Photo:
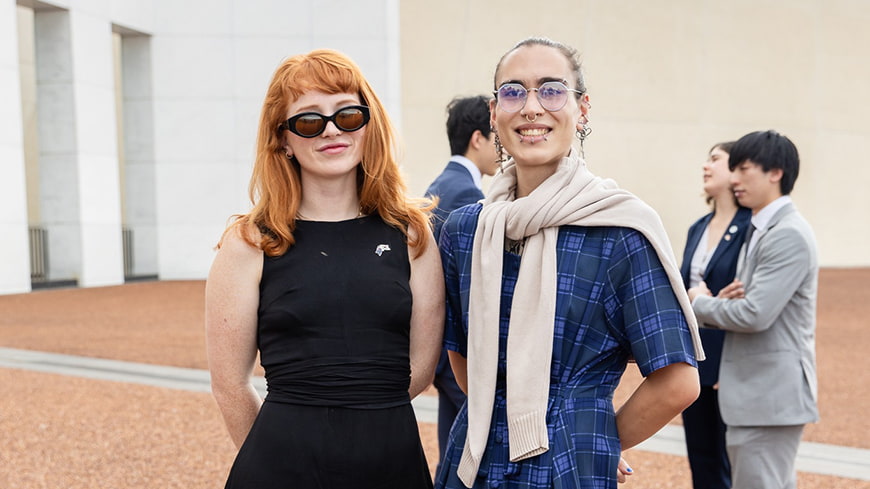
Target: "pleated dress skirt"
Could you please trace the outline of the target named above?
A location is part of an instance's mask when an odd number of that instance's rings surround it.
[[[225,488],[233,489],[432,489],[432,481],[420,440],[416,419],[411,405],[380,409],[359,409],[335,407],[306,406],[266,401],[263,406],[231,470]]]

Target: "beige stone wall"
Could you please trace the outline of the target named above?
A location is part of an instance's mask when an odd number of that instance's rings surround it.
[[[39,204],[39,182],[37,126],[36,113],[36,63],[34,53],[35,48],[33,35],[34,23],[33,10],[17,6],[16,11],[19,33],[18,37],[20,78],[22,113],[22,135],[24,147],[26,184],[27,204],[27,209],[29,224],[38,224],[41,219]]]
[[[542,35],[570,44],[581,52],[592,104],[591,121],[593,132],[585,147],[588,164],[596,174],[613,178],[651,204],[660,212],[680,260],[688,226],[707,210],[701,195],[701,166],[711,145],[756,130],[774,128],[794,139],[802,156],[802,168],[792,198],[816,230],[822,266],[870,266],[870,192],[863,186],[870,178],[870,167],[863,158],[870,143],[870,28],[870,2],[842,0],[731,0],[724,2],[689,0],[632,1],[552,0],[546,4],[518,0],[444,1],[403,0],[400,5],[402,85],[402,134],[406,148],[404,166],[412,192],[422,193],[450,156],[444,130],[445,106],[452,96],[491,92],[493,71],[498,58],[516,42],[530,35]]]

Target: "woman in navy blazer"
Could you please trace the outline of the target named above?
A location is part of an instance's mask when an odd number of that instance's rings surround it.
[[[751,214],[749,209],[739,206],[730,187],[730,173],[728,165],[729,151],[734,142],[727,142],[714,145],[703,168],[704,191],[713,210],[695,222],[689,229],[681,268],[684,284],[688,289],[704,281],[715,297],[719,290],[734,279],[740,250],[745,237]],[[700,333],[707,359],[698,363],[701,388],[700,396],[682,415],[688,454],[695,489],[727,489],[731,488],[730,465],[726,451],[725,426],[721,418],[718,405],[717,386],[724,331],[701,328]]]

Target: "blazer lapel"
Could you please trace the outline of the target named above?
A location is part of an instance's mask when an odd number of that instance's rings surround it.
[[[771,230],[787,215],[795,211],[792,203],[788,203],[776,212],[767,225],[763,232],[759,235],[750,255],[747,257],[745,252],[741,249],[738,265],[738,274],[747,287],[749,284],[749,280],[756,266],[757,262],[758,251],[764,239]],[[743,246],[748,246],[748,239]],[[761,231],[757,230],[754,232],[758,233]]]
[[[749,258],[751,258],[755,256],[759,247],[767,234],[787,215],[795,211],[792,202],[785,205],[774,214],[763,231],[758,230],[754,231],[757,233],[761,232],[756,241]]]
[[[725,252],[733,247],[740,247],[742,243],[739,243],[735,236],[739,236],[739,228],[736,223],[737,218],[737,214],[734,215],[725,233],[721,238],[712,256],[708,262],[707,268],[704,273],[704,278],[706,279],[712,265],[716,263]]]
[[[700,239],[709,224],[712,215],[706,215],[702,223],[697,229],[698,231],[693,234],[690,239],[690,249],[695,250],[699,244]]]
[[[692,258],[698,247],[700,239],[713,214],[707,214],[696,223],[691,226],[688,233],[684,250],[684,255],[680,270],[684,284],[687,288],[690,280],[691,264]]]

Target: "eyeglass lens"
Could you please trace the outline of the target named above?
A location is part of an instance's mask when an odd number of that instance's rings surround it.
[[[501,86],[496,92],[498,105],[504,110],[508,112],[516,112],[522,109],[526,102],[529,90],[537,93],[538,100],[543,108],[552,112],[560,110],[567,102],[568,94],[571,90],[563,83],[558,81],[549,81],[536,88],[527,89],[522,85],[518,83],[508,83]]]
[[[325,129],[328,122],[332,121],[339,130],[347,132],[352,132],[360,129],[368,122],[369,118],[368,108],[363,106],[352,106],[342,108],[329,117],[315,112],[302,113],[292,117],[286,121],[286,127],[292,132],[302,137],[311,138],[320,135]]]

